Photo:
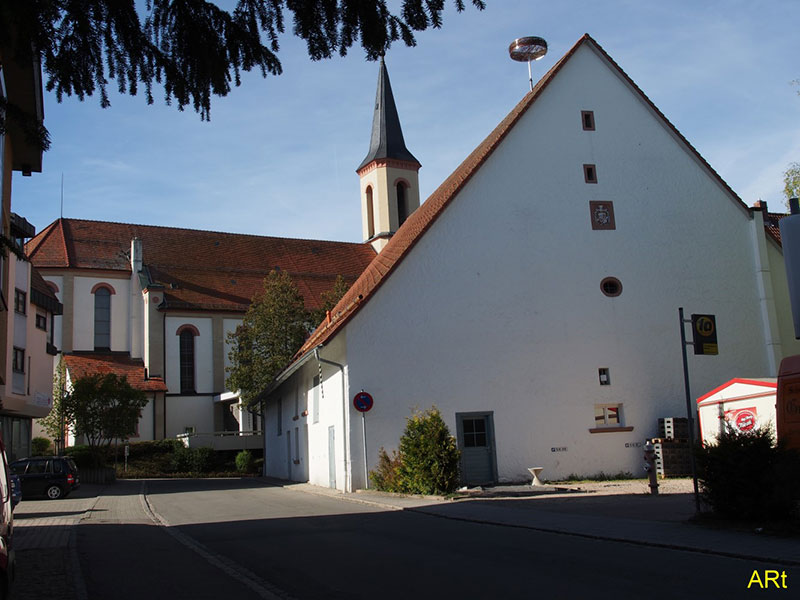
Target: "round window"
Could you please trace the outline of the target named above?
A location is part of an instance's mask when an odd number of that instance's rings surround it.
[[[615,297],[620,295],[622,291],[622,285],[620,281],[616,278],[612,277],[607,277],[601,281],[600,287],[602,291],[606,296],[611,297]]]

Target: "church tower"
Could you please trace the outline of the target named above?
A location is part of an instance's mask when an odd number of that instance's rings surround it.
[[[411,213],[420,206],[418,175],[420,163],[406,148],[391,88],[388,74],[383,57],[381,58],[369,152],[357,169],[360,180],[363,237],[379,252]]]

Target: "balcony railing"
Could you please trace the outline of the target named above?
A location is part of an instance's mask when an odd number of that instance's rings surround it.
[[[259,449],[263,448],[263,435],[261,431],[224,431],[222,432],[198,433],[187,433],[177,435],[177,438],[188,448],[210,447],[216,450],[226,450]]]

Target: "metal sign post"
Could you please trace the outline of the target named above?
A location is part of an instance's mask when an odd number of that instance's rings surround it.
[[[365,484],[366,489],[369,489],[368,465],[367,450],[366,426],[365,415],[374,405],[374,401],[371,395],[362,389],[353,399],[353,403],[356,410],[360,412],[362,416],[362,436],[364,452],[364,462]]]
[[[683,307],[679,307],[679,313],[684,379],[690,450],[690,460],[696,509],[700,513],[700,501],[694,452],[695,448],[694,433],[694,411],[692,405],[689,379],[688,362],[686,349],[687,345],[693,345],[697,354],[697,335],[693,336],[693,341],[687,343],[685,332],[685,323],[693,323],[693,332],[699,332],[701,337],[707,335],[709,318],[714,327],[710,328],[713,335],[713,349],[708,347],[706,352],[701,351],[700,353],[717,354],[715,325],[713,315],[692,315],[691,319],[684,319]],[[697,326],[698,321],[702,326]]]

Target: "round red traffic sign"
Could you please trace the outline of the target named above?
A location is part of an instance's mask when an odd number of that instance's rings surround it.
[[[362,412],[367,412],[373,407],[374,401],[371,395],[367,392],[361,391],[354,397],[353,404],[357,411]]]

